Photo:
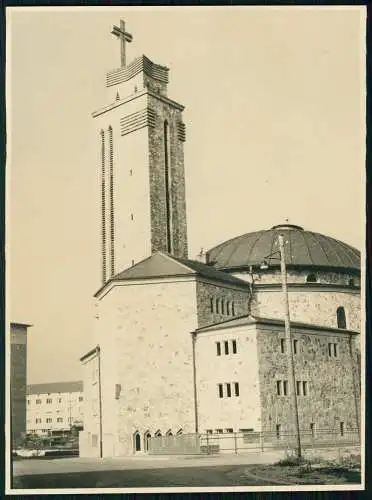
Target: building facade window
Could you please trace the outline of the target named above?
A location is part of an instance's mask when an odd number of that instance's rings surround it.
[[[276,383],[276,391],[278,396],[287,396],[288,394],[288,381],[286,380],[277,380]]]
[[[47,398],[46,401],[47,404],[51,404],[52,403],[52,399],[51,398]]]
[[[309,283],[313,283],[317,282],[317,278],[316,274],[309,274],[306,279],[307,282]]]
[[[229,353],[229,346],[228,341],[224,341],[224,349],[225,355],[228,355]]]
[[[226,391],[227,397],[231,397],[231,385],[230,383],[226,383]]]
[[[235,305],[233,301],[232,300],[231,306],[232,316],[235,316]]]
[[[46,423],[52,423],[52,418],[46,418]]]
[[[226,313],[229,317],[231,309],[230,301],[227,301],[226,306]]]
[[[219,314],[220,310],[220,300],[218,297],[216,300],[216,313]]]
[[[217,356],[220,356],[221,354],[221,344],[220,342],[216,342]]]
[[[344,307],[338,307],[336,314],[337,316],[337,327],[341,329],[346,329],[347,327],[346,320],[346,316]]]
[[[314,438],[316,434],[316,428],[315,423],[310,423],[310,430],[312,438]]]
[[[36,399],[36,404],[41,404],[41,399]]]
[[[240,394],[239,388],[239,384],[238,382],[234,382],[235,396],[239,396]]]
[[[331,357],[338,357],[338,353],[337,344],[335,343],[328,343],[328,356]]]
[[[239,382],[227,382],[223,384],[217,384],[219,398],[228,397],[226,398],[231,398],[232,396],[232,390],[234,390],[234,396],[238,397],[240,394]]]
[[[281,352],[282,354],[286,352],[286,345],[285,340],[286,339],[282,338],[280,340],[280,346]]]
[[[223,386],[222,384],[218,384],[218,393],[220,398],[223,398]]]
[[[58,423],[62,423],[63,422],[63,418],[59,417],[57,417],[57,421]]]
[[[293,341],[293,352],[296,356],[298,349],[298,341],[299,340],[295,339]]]
[[[276,424],[276,438],[279,439],[281,438],[281,426],[280,424]]]
[[[308,394],[308,385],[307,381],[296,381],[296,394],[299,396],[307,396]]]
[[[344,436],[344,422],[340,422],[340,435],[343,436]]]
[[[236,354],[237,352],[237,345],[236,340],[232,340],[232,350],[233,354]]]
[[[212,296],[210,299],[210,310],[213,314],[214,310],[214,300]]]
[[[84,397],[83,399],[83,396],[79,396],[78,401],[79,399],[79,402],[83,401]]]

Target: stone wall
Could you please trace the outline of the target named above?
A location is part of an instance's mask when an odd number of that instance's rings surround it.
[[[186,204],[183,143],[184,139],[179,133],[179,126],[182,122],[182,108],[178,105],[172,105],[170,101],[165,101],[158,96],[148,95],[148,103],[155,113],[155,126],[149,129],[149,162],[151,217],[151,238],[152,252],[161,251],[167,252],[167,237],[165,179],[164,123],[167,119],[169,126],[169,159],[172,223],[173,255],[186,258],[188,253],[187,238]]]
[[[10,359],[11,363],[10,370],[10,382],[11,414],[12,447],[16,446],[21,442],[22,434],[26,432],[26,402],[27,356],[27,326],[11,324],[11,334]]]
[[[344,423],[345,430],[357,427],[357,416],[356,405],[357,397],[353,375],[355,364],[351,359],[350,352],[350,336],[346,333],[309,331],[292,328],[293,339],[298,341],[297,352],[294,356],[296,381],[306,381],[308,396],[298,395],[298,404],[300,428],[309,431],[311,422],[315,424],[316,429],[339,429],[340,422]],[[258,344],[260,395],[262,412],[262,422],[263,430],[275,431],[276,425],[280,425],[282,430],[291,431],[292,411],[290,396],[277,396],[276,380],[288,380],[288,365],[287,355],[281,352],[280,338],[284,338],[283,328],[277,327],[268,327],[260,325],[258,329]],[[328,343],[337,344],[337,357],[329,356]],[[359,402],[357,402],[359,412]]]
[[[310,286],[299,289],[288,287],[290,315],[292,321],[304,322],[322,326],[328,326],[333,328],[337,328],[337,319],[336,312],[338,307],[344,307],[346,315],[347,328],[356,331],[360,331],[361,326],[360,322],[361,314],[360,294],[359,291],[336,290],[329,289],[324,290],[316,288],[311,288]],[[283,296],[280,286],[279,288],[268,290],[262,289],[256,290],[252,307],[252,314],[262,317],[277,318],[283,318],[284,305],[283,302]]]
[[[195,432],[194,408],[192,348],[191,332],[197,327],[196,294],[195,278],[180,279],[176,280],[153,280],[115,284],[109,292],[100,298],[99,317],[97,326],[102,355],[103,433],[115,438],[114,451],[115,455],[126,455],[134,452],[133,436],[137,431],[141,438],[141,449],[143,449],[143,439],[147,430],[152,436],[159,430],[163,436],[169,429],[174,434],[181,429],[185,432]],[[112,451],[104,447],[104,456],[111,456]]]
[[[228,316],[226,304],[234,302],[234,308],[235,316],[240,316],[248,314],[249,310],[248,306],[250,293],[248,287],[246,290],[224,284],[214,284],[198,280],[197,285],[197,296],[198,318],[198,328],[216,323],[218,323],[233,318],[233,317],[230,305],[230,313]],[[225,314],[217,313],[215,307],[215,299],[225,300]],[[213,312],[211,305],[211,299],[214,300]]]

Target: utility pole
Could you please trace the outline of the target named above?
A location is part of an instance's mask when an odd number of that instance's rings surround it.
[[[286,349],[288,362],[289,382],[290,380],[289,389],[292,400],[294,427],[296,442],[296,455],[299,460],[301,457],[301,446],[298,411],[296,388],[292,337],[291,333],[289,305],[287,283],[287,278],[285,256],[284,240],[283,235],[278,235],[279,248],[280,252],[281,272],[281,278],[284,301],[284,319],[285,327]]]

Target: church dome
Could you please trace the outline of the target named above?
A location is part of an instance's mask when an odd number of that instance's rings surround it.
[[[270,229],[248,233],[234,238],[224,242],[211,249],[207,253],[207,262],[214,263],[217,268],[228,269],[236,269],[259,265],[269,255],[277,250],[277,236],[283,233],[286,244],[286,263],[289,268],[320,268],[330,270],[344,271],[356,273],[360,273],[361,261],[360,252],[351,246],[328,236],[305,230],[299,226],[288,224],[276,225]],[[279,261],[271,260],[270,265],[279,265]]]

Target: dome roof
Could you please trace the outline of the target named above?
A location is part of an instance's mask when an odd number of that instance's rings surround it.
[[[290,267],[316,267],[360,271],[361,264],[360,259],[360,251],[336,239],[317,233],[305,230],[299,226],[288,224],[274,226],[270,229],[245,234],[229,240],[211,249],[207,253],[208,262],[214,262],[217,268],[239,268],[261,264],[268,255],[278,250],[277,238],[278,234],[283,234],[286,247],[286,264]],[[269,265],[279,265],[278,261],[272,260]]]

